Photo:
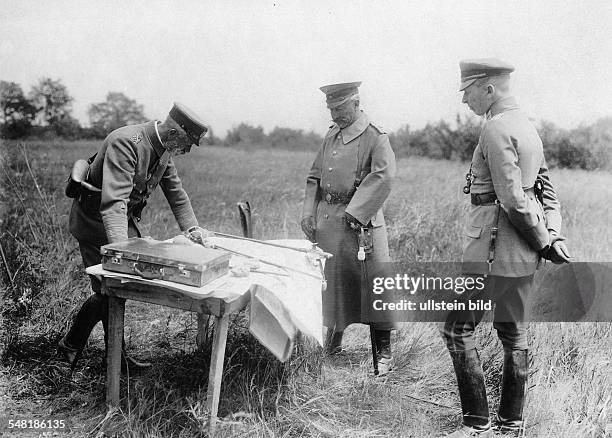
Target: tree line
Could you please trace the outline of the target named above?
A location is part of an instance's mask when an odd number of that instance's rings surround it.
[[[61,80],[46,77],[39,80],[26,95],[20,85],[14,82],[0,81],[0,136],[10,139],[29,137],[61,137],[70,139],[89,138],[103,138],[111,131],[124,125],[141,123],[148,120],[144,113],[143,106],[119,92],[112,92],[108,93],[104,102],[91,104],[88,110],[90,126],[84,128],[72,114],[72,106],[73,98]]]
[[[39,80],[26,95],[20,85],[14,82],[0,81],[0,137],[10,139],[32,137],[46,138],[59,137],[70,139],[101,139],[117,127],[148,121],[143,106],[121,92],[108,92],[105,101],[92,104],[88,107],[89,127],[84,127],[71,115],[73,98],[61,80],[46,77]],[[612,117],[605,117],[591,124],[568,130],[558,127],[551,122],[541,121],[537,125],[549,164],[554,167],[582,168],[587,170],[612,168]],[[479,136],[481,124],[473,119],[458,115],[452,124],[443,120],[428,124],[420,129],[411,129],[408,123],[389,135],[391,143],[398,157],[421,156],[442,159],[469,161]],[[296,150],[316,150],[324,140],[319,134],[290,128],[276,127],[266,134],[261,126],[254,127],[246,123],[241,123],[231,128],[223,139],[217,138],[211,129],[206,138],[208,144],[232,147],[257,148],[274,148]]]

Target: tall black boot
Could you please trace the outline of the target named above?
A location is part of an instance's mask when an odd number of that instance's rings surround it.
[[[338,354],[342,352],[342,347],[343,331],[334,331],[334,328],[329,327],[327,331],[326,337],[325,348],[325,352],[330,355]]]
[[[481,365],[478,353],[476,349],[464,351],[455,351],[450,353],[452,358],[454,368],[457,379],[458,386],[462,409],[463,421],[463,428],[448,436],[455,437],[473,436],[486,437],[493,436],[490,425],[488,405],[483,371]]]
[[[77,314],[75,319],[67,334],[58,342],[58,351],[61,356],[71,364],[71,368],[74,369],[86,344],[91,332],[97,323],[102,320],[107,313],[108,303],[107,297],[100,294],[94,294],[87,299]]]
[[[378,365],[378,376],[380,377],[385,375],[392,371],[395,365],[395,362],[391,350],[391,330],[381,330],[375,329],[374,334],[376,346]]]
[[[528,350],[504,350],[504,358],[501,397],[495,428],[503,432],[520,433],[523,426],[523,412],[525,400],[528,376]]]

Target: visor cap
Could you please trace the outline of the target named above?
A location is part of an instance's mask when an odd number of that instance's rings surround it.
[[[483,58],[481,59],[470,59],[460,61],[461,83],[459,91],[463,91],[477,80],[481,78],[495,76],[508,75],[516,69],[510,64],[496,58]]]
[[[350,82],[346,83],[341,83],[328,85],[320,87],[321,91],[326,94],[326,99],[327,107],[331,109],[339,106],[355,96],[358,96],[358,88],[362,82]]]
[[[182,104],[177,102],[175,102],[168,115],[193,139],[196,145],[199,145],[200,137],[208,131],[207,125],[191,110]]]

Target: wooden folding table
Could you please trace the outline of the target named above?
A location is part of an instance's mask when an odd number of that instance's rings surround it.
[[[210,364],[206,404],[210,412],[209,431],[213,435],[218,410],[228,329],[229,316],[238,312],[248,304],[250,297],[249,293],[233,296],[225,299],[217,297],[201,297],[195,298],[187,294],[159,285],[110,276],[102,276],[102,294],[109,296],[109,338],[107,368],[107,382],[106,397],[107,405],[111,408],[119,406],[120,394],[121,353],[124,328],[124,321],[125,301],[129,299],[198,313],[198,326],[199,342],[204,342],[201,335],[204,324],[204,315],[212,315],[215,319],[215,325]]]

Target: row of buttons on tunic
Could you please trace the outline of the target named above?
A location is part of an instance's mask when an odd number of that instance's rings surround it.
[[[331,188],[331,184],[329,183],[327,183],[326,186],[327,188]],[[329,172],[332,172],[334,168],[330,167],[328,169]],[[337,151],[333,151],[332,154],[332,155],[336,155],[337,153]],[[329,199],[326,198],[328,201],[332,199],[331,198],[329,194]]]
[[[328,193],[325,198],[328,203],[330,202],[332,198],[331,194]],[[337,155],[337,151],[333,150],[335,151],[332,151],[332,156],[336,156]],[[326,186],[327,188],[331,188],[331,184],[327,182]],[[326,219],[330,218],[328,214],[324,214],[324,218]],[[330,167],[328,169],[329,172],[332,172],[334,168]],[[338,138],[340,138],[342,134],[338,134]]]

